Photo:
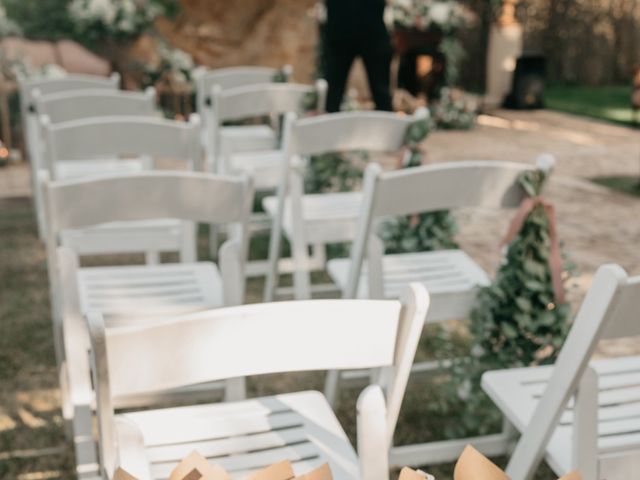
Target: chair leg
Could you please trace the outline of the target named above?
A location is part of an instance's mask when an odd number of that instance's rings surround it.
[[[219,236],[220,232],[218,226],[215,224],[210,224],[209,229],[209,255],[212,260],[217,260],[218,255],[218,251],[220,247]]]
[[[226,380],[225,397],[226,402],[234,401],[238,401],[246,399],[246,377],[239,377]]]
[[[269,252],[268,256],[266,277],[264,295],[264,302],[272,302],[275,298],[275,292],[278,285],[279,276],[278,265],[280,256],[281,238],[281,228],[278,223],[278,219],[273,219],[270,235]]]
[[[197,262],[197,225],[187,221],[183,228],[183,236],[180,248],[180,262],[185,263],[193,263]]]
[[[155,251],[148,251],[146,252],[145,253],[145,261],[147,265],[158,265],[160,262],[160,257],[159,252]]]
[[[340,383],[341,375],[339,370],[331,370],[327,372],[325,380],[324,394],[332,408],[335,409],[336,406],[340,388]]]
[[[294,296],[295,300],[306,300],[311,298],[311,284],[309,266],[310,268],[310,258],[308,252],[308,248],[305,243],[292,239],[292,248],[294,267],[293,277],[294,291]]]

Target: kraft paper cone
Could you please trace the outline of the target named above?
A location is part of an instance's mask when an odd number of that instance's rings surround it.
[[[115,472],[114,475],[113,480],[137,480],[136,478],[132,476],[122,469],[118,468]]]
[[[412,469],[408,467],[404,467],[401,471],[398,480],[436,480],[433,476],[419,470],[417,471]]]
[[[176,467],[169,476],[169,480],[229,480],[229,477],[225,470],[216,465],[212,465],[199,453],[194,451],[180,463]]]
[[[329,465],[326,463],[316,469],[306,474],[297,477],[293,480],[333,480],[332,474]]]
[[[457,463],[454,470],[454,480],[509,480],[509,478],[501,469],[470,445],[468,445],[464,450]]]
[[[576,472],[570,472],[570,473],[560,478],[559,480],[581,480],[582,477]]]
[[[247,478],[246,480],[292,480],[295,476],[292,466],[291,461],[282,461],[257,472]]]
[[[468,445],[464,450],[457,463],[454,470],[454,480],[510,480],[508,476],[498,467],[492,462],[470,445]],[[581,480],[581,476],[576,472],[571,472],[558,480]]]

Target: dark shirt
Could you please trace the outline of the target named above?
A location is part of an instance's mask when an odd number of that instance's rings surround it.
[[[386,36],[386,28],[384,21],[385,0],[325,0],[327,11],[326,34],[331,37],[350,37],[359,36],[382,35]]]

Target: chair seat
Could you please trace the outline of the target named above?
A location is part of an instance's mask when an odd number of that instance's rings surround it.
[[[599,392],[598,430],[599,434],[598,444],[600,460],[606,464],[607,459],[612,462],[630,452],[636,456],[640,456],[640,356],[598,360],[590,363],[598,374]],[[513,425],[522,433],[528,426],[553,370],[553,366],[511,369],[487,372],[482,379],[482,387]],[[546,451],[547,462],[559,474],[564,474],[572,469],[573,400],[571,400],[549,442]],[[610,478],[603,473],[601,464],[601,473],[604,477]]]
[[[276,132],[270,127],[266,125],[249,125],[245,126],[228,126],[220,128],[220,136],[221,148],[233,152],[263,150],[272,149],[276,147]]]
[[[118,318],[127,319],[161,315],[165,316],[186,313],[223,306],[223,282],[217,266],[209,262],[192,263],[124,266],[92,267],[81,268],[78,273],[78,278],[81,308],[83,312],[96,311],[103,313],[109,320],[109,326],[122,325]]]
[[[485,271],[462,250],[446,250],[440,251],[384,255],[383,260],[384,298],[398,298],[403,290],[409,283],[416,282],[423,283],[431,294],[431,304],[427,321],[432,322],[466,317],[474,304],[478,287],[489,285],[490,281]],[[343,292],[346,290],[350,266],[350,259],[335,259],[328,262],[327,270],[332,279]],[[368,285],[368,265],[364,261],[358,291],[358,298],[369,298]]]
[[[259,190],[275,189],[278,185],[282,174],[282,168],[284,153],[280,150],[264,150],[252,152],[244,152],[233,154],[230,159],[231,167],[233,173],[245,173],[253,178],[255,188]]]
[[[122,174],[135,173],[151,169],[151,161],[148,159],[135,159],[112,159],[90,160],[68,161],[58,161],[55,166],[57,178],[61,180],[76,178],[83,178],[102,175],[113,174]]]
[[[346,192],[342,193],[314,194],[304,195],[302,202],[302,212],[306,238],[307,242],[312,243],[318,242],[323,243],[352,241],[355,237],[357,229],[357,220],[361,212],[362,193],[358,192]],[[283,230],[290,239],[293,235],[293,229],[290,198],[285,200],[285,209],[283,221]],[[273,218],[277,209],[277,197],[270,196],[263,199],[263,206],[266,212]]]
[[[151,479],[166,479],[178,462],[195,450],[212,462],[228,471],[232,479],[237,479],[282,460],[291,460],[297,476],[328,462],[335,480],[359,478],[359,469],[357,455],[324,396],[320,392],[308,391],[253,399],[244,401],[152,410],[116,415],[116,432],[122,467],[127,471],[127,459],[133,451],[142,447],[131,440],[131,427],[142,437],[144,452],[150,464]],[[132,464],[131,473],[136,468]]]
[[[159,219],[130,222],[114,222],[84,229],[75,229],[63,231],[60,236],[62,245],[71,248],[80,255],[89,255],[98,254],[138,253],[146,251],[166,252],[180,250],[185,240],[185,229],[189,223],[175,219]]]

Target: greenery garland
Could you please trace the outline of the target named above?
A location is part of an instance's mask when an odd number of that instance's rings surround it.
[[[402,217],[390,219],[382,224],[380,234],[385,246],[386,253],[402,253],[428,251],[459,248],[453,237],[457,232],[457,222],[448,210],[439,210],[406,217]],[[406,134],[405,143],[409,153],[404,157],[403,168],[410,168],[422,165],[423,155],[420,148],[420,144],[428,135],[433,128],[433,122],[428,117],[412,123]]]
[[[471,356],[454,362],[451,398],[455,404],[449,407],[460,420],[455,430],[451,432],[454,436],[478,434],[485,434],[499,427],[501,415],[482,391],[480,384],[482,374],[489,370],[554,363],[570,328],[570,304],[556,304],[549,263],[551,244],[549,233],[549,219],[543,205],[538,205],[530,212],[517,236],[508,247],[504,261],[500,267],[492,284],[479,290],[477,305],[470,316]],[[547,174],[541,170],[523,173],[519,182],[530,197],[539,197]]]

